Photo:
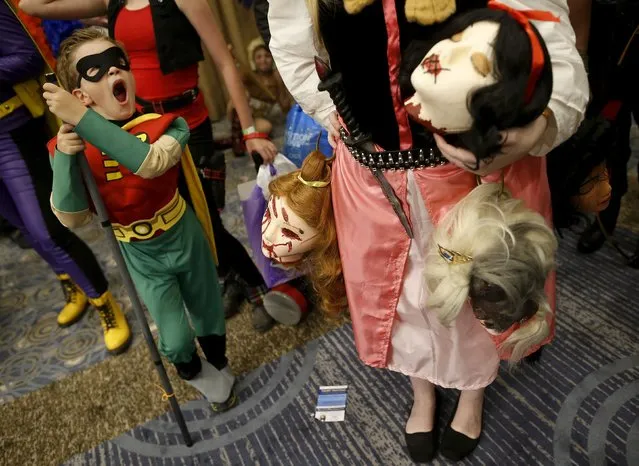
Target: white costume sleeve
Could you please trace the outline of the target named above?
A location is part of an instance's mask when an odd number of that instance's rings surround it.
[[[583,61],[576,48],[575,41],[575,34],[569,19],[569,10],[566,0],[501,0],[504,4],[520,10],[532,9],[549,11],[560,18],[560,22],[532,21],[545,41],[551,59],[553,74],[553,89],[549,106],[554,115],[554,121],[549,121],[549,126],[540,144],[532,151],[531,155],[544,155],[575,133],[582,121],[589,98],[589,84]]]
[[[288,90],[305,112],[326,128],[330,127],[328,117],[335,109],[333,102],[327,92],[319,92],[317,87],[320,81],[315,69],[314,56],[319,55],[314,43],[312,22],[305,0],[269,0],[269,6],[268,19],[271,36],[269,46],[277,68]]]
[[[560,23],[539,21],[533,22],[544,39],[550,54],[553,70],[553,90],[549,107],[553,113],[549,126],[539,145],[534,150],[532,155],[544,155],[575,133],[583,118],[589,98],[589,89],[587,75],[581,58],[575,46],[575,34],[568,17],[569,11],[566,0],[503,0],[503,3],[515,8],[524,10],[529,9],[548,10],[560,18]],[[328,115],[335,109],[327,93],[316,91],[319,80],[314,65],[314,56],[318,54],[313,39],[312,22],[304,0],[269,0],[270,4],[268,18],[272,36],[270,46],[276,64],[285,84],[295,99],[305,111],[324,126],[328,126]]]

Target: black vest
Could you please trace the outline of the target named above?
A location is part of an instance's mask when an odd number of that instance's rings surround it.
[[[201,41],[198,34],[184,14],[180,10],[174,0],[150,0],[152,18],[161,70],[165,74],[184,68],[203,60]],[[118,13],[126,5],[126,0],[110,0],[108,7],[108,22],[109,36],[116,39],[115,34],[115,25]]]

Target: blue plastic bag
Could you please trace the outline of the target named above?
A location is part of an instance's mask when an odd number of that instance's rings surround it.
[[[333,150],[328,141],[328,132],[319,124],[304,112],[298,104],[295,104],[289,112],[287,117],[285,138],[282,153],[298,167],[301,167],[303,161],[309,153],[315,150],[318,142],[318,135],[320,138],[319,145],[319,149],[325,156],[329,157],[333,154]]]

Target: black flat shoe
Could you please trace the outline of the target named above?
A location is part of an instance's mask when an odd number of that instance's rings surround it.
[[[438,417],[439,405],[439,401],[437,392],[435,389],[435,409],[433,427],[431,431],[427,432],[405,433],[405,440],[409,455],[415,463],[428,463],[435,457],[437,446],[437,429],[436,422]]]
[[[481,437],[481,433],[477,439],[473,439],[461,433],[454,430],[451,426],[457,410],[461,393],[459,395],[451,416],[444,430],[440,447],[441,454],[448,459],[454,461],[459,461],[468,456],[477,446]],[[483,412],[482,414],[482,431],[483,429]]]

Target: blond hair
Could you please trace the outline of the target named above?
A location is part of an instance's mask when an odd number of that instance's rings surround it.
[[[269,184],[270,195],[286,198],[290,209],[310,226],[320,232],[319,239],[313,249],[307,253],[300,266],[306,271],[319,297],[321,309],[329,316],[336,317],[347,309],[347,300],[337,238],[337,234],[332,205],[331,187],[329,183],[331,179],[331,168],[334,158],[327,159],[323,154],[316,150],[309,154],[305,159],[300,170],[278,177]],[[323,187],[313,187],[307,183],[320,182]]]
[[[61,87],[70,92],[77,87],[78,73],[73,63],[75,59],[75,53],[80,46],[91,41],[102,40],[109,42],[125,51],[121,44],[109,37],[104,28],[94,27],[76,29],[72,34],[61,43],[59,54],[57,59],[56,72]]]
[[[555,265],[556,237],[541,215],[527,208],[522,200],[513,198],[500,183],[486,183],[478,186],[447,213],[436,228],[429,248],[424,275],[428,295],[426,305],[436,313],[442,324],[449,325],[455,320],[467,302],[480,287],[488,285],[499,290],[507,318],[515,319],[522,315],[527,305],[536,313],[512,333],[498,348],[501,355],[508,354],[510,362],[517,362],[532,348],[542,343],[549,334],[552,311],[547,299],[544,288],[547,277]],[[452,263],[440,254],[439,245],[470,260]],[[489,297],[482,305],[490,311],[491,302]]]

